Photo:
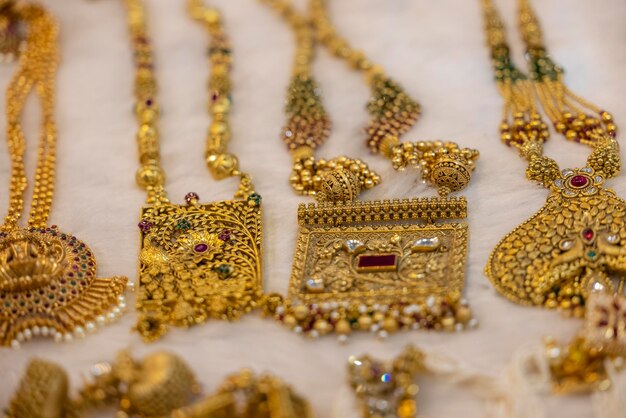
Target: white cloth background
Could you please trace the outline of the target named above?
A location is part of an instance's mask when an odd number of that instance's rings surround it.
[[[539,343],[546,334],[568,341],[581,323],[549,311],[518,307],[497,294],[482,273],[488,254],[500,238],[542,206],[547,192],[524,179],[524,161],[498,141],[501,100],[494,87],[478,0],[339,0],[331,2],[331,14],[341,34],[379,63],[423,105],[423,117],[405,140],[450,139],[480,150],[481,156],[473,181],[465,193],[469,201],[471,238],[466,294],[481,324],[478,330],[454,334],[418,332],[399,334],[382,343],[367,335],[354,336],[348,345],[339,345],[333,337],[310,342],[254,314],[235,324],[213,322],[188,330],[174,330],[156,344],[144,345],[137,334],[129,331],[136,317],[132,309],[117,323],[81,341],[57,345],[50,340],[30,342],[17,351],[3,350],[0,354],[0,406],[7,403],[29,359],[36,356],[58,362],[69,370],[75,386],[92,363],[112,359],[119,349],[130,347],[138,356],[155,349],[169,349],[186,358],[210,393],[226,375],[244,366],[280,375],[311,400],[317,417],[328,417],[334,396],[345,380],[345,362],[350,354],[370,353],[383,358],[393,358],[408,342],[451,356],[471,367],[493,375],[499,373],[519,346]],[[58,77],[57,113],[59,129],[58,180],[51,221],[85,241],[97,255],[100,275],[136,275],[139,240],[136,226],[145,196],[134,180],[137,163],[132,88],[133,74],[125,11],[121,1],[45,0],[60,22],[62,60]],[[278,136],[284,120],[283,105],[294,49],[293,32],[268,8],[255,0],[221,0],[211,2],[221,8],[234,48],[234,99],[232,151],[239,155],[242,167],[253,175],[265,209],[264,257],[265,285],[268,291],[286,291],[296,233],[296,206],[305,199],[293,194],[289,186],[290,158]],[[213,182],[202,158],[207,127],[207,39],[204,30],[185,15],[184,1],[147,0],[150,29],[156,48],[158,78],[160,85],[162,152],[171,198],[181,203],[186,192],[195,190],[204,202],[232,197],[236,181]],[[625,80],[626,1],[620,0],[546,0],[534,2],[546,31],[547,44],[555,59],[567,69],[567,83],[573,90],[615,114],[618,125],[626,123]],[[413,172],[396,173],[384,158],[368,154],[361,130],[369,118],[364,108],[369,91],[359,76],[321,49],[314,67],[334,127],[331,139],[319,152],[327,157],[345,154],[367,160],[382,175],[383,183],[362,197],[368,199],[432,195],[433,191],[419,182]],[[482,405],[463,392],[425,378],[419,397],[420,412],[429,417],[483,417]],[[550,417],[587,418],[592,415],[588,397],[567,397],[547,399]],[[582,167],[589,151],[554,135],[546,151],[564,167]],[[522,58],[520,38],[514,31],[514,0],[499,0],[517,58]],[[3,144],[0,153],[0,208],[7,205],[8,157]],[[32,170],[38,122],[33,111],[25,117]],[[626,174],[608,182],[622,197],[626,195]],[[14,66],[0,66],[0,79],[5,86]]]

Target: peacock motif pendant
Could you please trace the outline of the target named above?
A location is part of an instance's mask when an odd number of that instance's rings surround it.
[[[533,216],[502,239],[493,251],[486,267],[486,275],[500,293],[515,303],[526,305],[535,305],[572,311],[576,316],[583,316],[585,300],[591,292],[601,291],[622,293],[626,279],[626,201],[616,196],[614,192],[603,187],[604,178],[589,167],[579,169],[567,169],[551,184],[551,192],[545,205]]]
[[[205,322],[208,318],[233,320],[255,308],[262,297],[261,266],[261,238],[262,230],[261,197],[253,192],[245,199],[230,200],[204,204],[198,203],[198,194],[190,193],[185,197],[187,205],[176,205],[169,202],[143,208],[141,223],[140,280],[137,299],[139,318],[137,328],[144,340],[151,341],[158,339],[167,331],[168,325],[187,327]]]

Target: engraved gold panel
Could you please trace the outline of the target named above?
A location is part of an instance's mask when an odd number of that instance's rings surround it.
[[[300,227],[290,285],[289,298],[306,303],[343,300],[382,303],[391,303],[401,299],[408,299],[418,303],[430,296],[444,296],[455,299],[460,297],[463,287],[467,247],[467,225],[463,223],[443,223],[439,224],[374,225],[322,226],[311,225]],[[359,268],[359,258],[368,255],[379,257],[385,255],[395,255],[394,269],[389,268],[385,265],[371,266],[367,269]],[[440,245],[432,251],[413,251],[415,241],[436,239]],[[313,278],[323,283],[323,289],[307,290],[307,281]],[[345,247],[346,242],[360,243],[363,247],[358,255]],[[384,265],[389,260],[381,260]]]
[[[192,203],[187,205],[164,204],[143,208],[141,225],[140,280],[137,304],[140,315],[138,327],[144,339],[151,340],[160,337],[168,324],[185,327],[200,323],[210,318],[225,319],[234,319],[256,307],[262,295],[261,268],[261,255],[262,215],[260,206],[251,200],[231,200],[205,204]]]

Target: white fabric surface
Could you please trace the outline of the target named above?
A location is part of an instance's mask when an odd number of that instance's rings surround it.
[[[214,322],[188,330],[173,330],[160,342],[147,346],[130,329],[136,317],[132,309],[117,323],[81,341],[57,346],[50,340],[34,341],[17,351],[3,350],[0,354],[0,405],[5,406],[29,359],[38,355],[68,367],[75,386],[92,363],[113,358],[117,350],[130,347],[138,356],[155,349],[169,349],[181,355],[190,363],[209,393],[225,375],[244,367],[277,373],[310,399],[318,417],[328,417],[334,397],[345,378],[345,364],[349,354],[367,353],[389,359],[410,341],[429,351],[441,352],[485,373],[498,374],[519,346],[538,343],[547,334],[568,341],[581,323],[549,311],[519,307],[498,296],[482,273],[488,254],[500,238],[542,206],[547,192],[524,179],[524,162],[498,141],[501,101],[493,84],[478,0],[347,0],[331,2],[331,14],[341,33],[379,63],[423,105],[423,117],[405,140],[449,138],[482,151],[477,170],[467,193],[471,236],[466,294],[481,324],[479,329],[456,334],[416,332],[399,334],[382,343],[367,335],[353,336],[349,345],[341,346],[332,337],[310,342],[255,314],[233,324]],[[139,244],[136,224],[145,196],[133,180],[137,165],[132,90],[133,73],[125,10],[120,1],[44,0],[60,21],[62,61],[59,74],[57,112],[59,129],[58,186],[50,221],[88,243],[98,258],[100,275],[124,274],[135,278]],[[292,32],[272,11],[255,0],[215,0],[221,9],[234,45],[234,102],[232,151],[239,155],[243,168],[253,174],[265,211],[264,257],[265,285],[268,291],[286,291],[296,233],[296,206],[305,199],[293,194],[289,186],[290,158],[278,136],[284,120],[283,106],[294,46]],[[147,0],[152,37],[155,41],[162,113],[161,124],[163,157],[171,197],[180,202],[187,191],[196,191],[204,202],[232,197],[236,181],[216,182],[211,179],[203,163],[204,140],[209,118],[206,113],[207,41],[204,31],[187,17],[182,1]],[[567,69],[568,86],[614,114],[618,123],[626,121],[624,68],[626,64],[626,3],[622,0],[546,0],[534,2],[546,30],[547,44],[555,59]],[[383,184],[365,195],[364,199],[422,196],[433,191],[417,181],[414,172],[395,173],[387,161],[366,151],[362,129],[369,118],[364,108],[369,92],[362,80],[325,51],[320,51],[314,69],[335,127],[331,139],[319,152],[326,157],[344,154],[365,159],[382,174]],[[420,412],[428,417],[484,417],[482,406],[467,393],[421,378]],[[550,417],[587,418],[592,414],[587,396],[546,399]],[[589,151],[554,135],[546,151],[564,167],[583,165]],[[518,59],[522,47],[514,28],[514,0],[499,0]],[[0,153],[0,208],[7,205],[8,157],[3,144]],[[38,124],[34,112],[26,115],[31,170]],[[622,197],[626,195],[625,174],[608,182]],[[14,67],[0,66],[0,78],[4,87]]]

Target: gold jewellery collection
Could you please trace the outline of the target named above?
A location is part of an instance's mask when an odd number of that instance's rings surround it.
[[[381,338],[402,329],[461,330],[476,324],[466,301],[462,299],[468,238],[467,223],[442,221],[466,218],[467,206],[465,198],[448,197],[450,193],[461,190],[468,184],[478,156],[478,151],[460,147],[455,143],[438,141],[401,144],[399,137],[410,129],[418,119],[420,108],[382,69],[369,61],[361,51],[353,50],[336,32],[328,17],[326,1],[310,0],[308,13],[300,13],[286,0],[261,0],[276,11],[293,29],[297,42],[291,82],[288,89],[286,111],[288,120],[281,136],[293,158],[291,185],[296,193],[316,197],[317,204],[301,204],[298,209],[298,236],[287,299],[275,294],[267,296],[265,311],[296,332],[314,337],[335,332],[342,342],[355,330],[374,332]],[[391,159],[395,169],[401,170],[411,165],[420,169],[423,180],[436,186],[440,197],[373,201],[357,201],[360,192],[379,185],[380,179],[363,161],[344,156],[328,160],[315,158],[314,151],[328,139],[331,123],[322,103],[311,69],[317,42],[327,47],[333,54],[346,60],[353,69],[364,73],[373,94],[367,107],[372,119],[366,129],[366,144],[370,149]]]
[[[563,347],[553,340],[546,342],[546,359],[555,390],[559,392],[584,391],[609,388],[611,384],[606,368],[619,369],[626,367],[626,298],[624,294],[626,275],[626,202],[604,186],[605,181],[619,173],[621,165],[615,125],[611,114],[574,94],[563,82],[563,70],[551,58],[546,49],[538,20],[528,0],[518,0],[518,22],[528,58],[528,75],[516,68],[511,57],[503,23],[491,0],[482,0],[487,39],[498,88],[504,100],[503,120],[500,126],[501,138],[504,143],[515,148],[528,163],[526,174],[528,179],[536,182],[550,191],[546,204],[534,215],[502,239],[491,254],[486,269],[486,275],[498,291],[510,300],[518,304],[562,309],[576,317],[585,317],[585,327],[569,346]],[[568,140],[589,146],[592,150],[584,167],[560,169],[557,162],[543,154],[543,143],[549,139],[549,130],[540,113],[540,107],[551,121],[555,130]]]
[[[135,65],[134,97],[140,167],[135,178],[148,196],[139,218],[140,241],[136,331],[148,342],[161,338],[171,326],[188,327],[213,319],[234,320],[257,308],[295,332],[312,337],[335,333],[342,342],[354,331],[371,332],[382,338],[400,330],[428,329],[458,332],[478,324],[462,295],[468,247],[467,201],[451,195],[467,187],[480,153],[446,141],[401,142],[400,138],[419,120],[420,107],[392,78],[339,35],[329,18],[326,0],[309,0],[307,12],[299,12],[287,0],[262,0],[288,23],[297,39],[294,63],[286,101],[287,122],[281,134],[293,160],[290,182],[295,192],[318,200],[298,206],[298,233],[288,295],[264,294],[261,273],[262,210],[250,176],[240,170],[237,157],[229,152],[232,50],[218,11],[197,0],[187,0],[188,12],[205,30],[209,40],[208,108],[212,119],[206,139],[206,164],[215,180],[236,177],[241,181],[232,200],[202,204],[199,195],[190,191],[181,204],[172,203],[167,196],[159,148],[159,107],[153,54],[142,0],[125,0]],[[500,294],[517,304],[560,309],[585,321],[581,330],[568,346],[549,339],[533,370],[546,375],[556,393],[621,390],[626,368],[626,203],[604,184],[621,170],[613,116],[571,92],[563,82],[563,71],[548,55],[537,18],[527,0],[518,0],[519,27],[529,60],[527,74],[514,65],[502,20],[491,0],[481,0],[486,36],[498,89],[505,103],[499,136],[528,162],[526,176],[549,190],[547,202],[537,213],[502,239],[493,251],[484,272]],[[16,347],[38,335],[60,341],[81,337],[116,319],[125,307],[126,277],[98,278],[94,254],[83,242],[47,223],[54,193],[57,136],[54,113],[59,30],[53,17],[38,4],[0,0],[0,52],[4,58],[18,58],[18,67],[7,89],[7,140],[11,164],[8,213],[0,229],[0,345]],[[55,364],[33,359],[5,414],[10,417],[82,417],[101,407],[117,407],[119,417],[312,418],[308,402],[281,380],[271,375],[256,376],[245,370],[226,379],[218,391],[205,397],[190,367],[174,353],[156,352],[139,361],[122,351],[113,363],[99,363],[76,395],[71,395],[67,373]],[[361,192],[377,186],[382,179],[361,160],[343,156],[323,160],[314,154],[331,134],[331,123],[312,73],[314,54],[318,43],[364,76],[371,90],[365,146],[390,160],[395,171],[416,167],[422,180],[437,189],[438,197],[371,201],[357,200]],[[389,364],[364,356],[349,359],[349,380],[364,418],[416,418],[416,374],[436,374],[423,352],[411,346]],[[25,166],[26,139],[20,123],[30,93],[37,95],[42,119],[29,220],[21,226],[28,177]],[[550,134],[542,113],[566,139],[591,147],[585,167],[561,169],[542,149]],[[486,390],[481,378],[452,376]],[[493,383],[494,398],[501,397]]]
[[[55,19],[43,8],[35,4],[5,2],[0,3],[0,52],[7,58],[19,58],[18,67],[7,88],[6,97],[6,135],[11,163],[8,212],[0,229],[0,345],[16,347],[34,337],[41,336],[67,341],[93,331],[98,327],[116,319],[125,307],[123,292],[128,281],[125,277],[100,278],[96,276],[96,260],[93,252],[86,244],[74,236],[61,231],[56,225],[48,225],[48,218],[54,195],[57,133],[54,112],[56,90],[55,86],[58,58],[58,28]],[[24,227],[19,222],[25,209],[24,202],[28,179],[25,166],[26,137],[20,125],[26,103],[32,92],[37,96],[41,112],[41,126],[33,186],[32,200],[29,218]]]

